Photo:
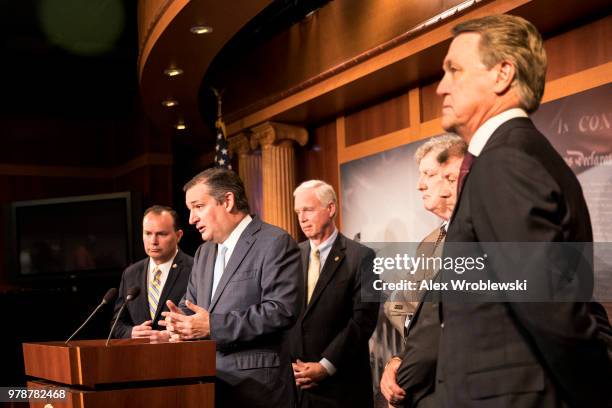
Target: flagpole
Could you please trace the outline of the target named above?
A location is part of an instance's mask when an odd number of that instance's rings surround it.
[[[215,166],[226,168],[231,170],[232,168],[229,156],[229,151],[225,125],[222,118],[222,101],[221,96],[223,92],[218,92],[215,88],[211,88],[217,99],[217,117],[215,123],[216,133],[215,156]]]

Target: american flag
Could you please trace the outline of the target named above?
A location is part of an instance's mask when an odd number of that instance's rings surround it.
[[[215,123],[216,133],[215,158],[215,167],[228,168],[230,171],[232,168],[229,156],[229,151],[226,136],[225,125],[222,118],[222,101],[221,96],[222,92],[217,91],[215,88],[211,88],[217,100],[217,119]]]
[[[225,134],[225,126],[220,116],[215,123],[216,129],[217,137],[216,135],[215,158],[215,167],[219,167],[226,168],[230,170],[232,169],[230,160],[227,140]]]

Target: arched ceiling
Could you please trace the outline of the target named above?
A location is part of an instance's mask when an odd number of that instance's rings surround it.
[[[273,1],[269,0],[233,0],[224,2],[203,0],[151,0],[139,2],[139,23],[140,49],[138,65],[141,94],[145,110],[161,132],[172,132],[176,123],[184,123],[187,128],[181,132],[194,135],[208,135],[210,130],[204,123],[198,110],[198,91],[203,76],[211,62],[224,45],[247,23]],[[191,32],[191,28],[197,25],[204,25],[212,27],[212,33],[198,35]],[[183,74],[172,77],[165,75],[164,71],[171,68],[181,69]],[[178,106],[164,107],[162,102],[171,99],[177,101]]]
[[[489,9],[520,15],[529,19],[547,36],[570,28],[581,21],[596,18],[609,11],[607,0],[583,0],[578,4],[573,0],[332,0],[234,0],[227,2],[203,0],[149,0],[140,4],[157,4],[158,13],[150,12],[147,26],[140,22],[141,40],[139,65],[141,93],[146,111],[162,131],[172,131],[176,121],[184,121],[188,129],[180,134],[192,135],[213,145],[211,126],[216,112],[210,86],[224,89],[223,113],[230,132],[236,132],[261,120],[276,120],[301,124],[314,124],[340,113],[347,112],[439,77],[442,60],[450,38],[450,30],[419,51],[404,57],[390,58],[381,66],[337,83],[331,87],[324,86],[297,104],[283,103],[293,91],[311,88],[321,81],[321,72],[332,80],[355,65],[366,65],[385,48],[390,54],[407,42],[464,13],[489,5]],[[213,26],[213,33],[196,36],[189,29],[196,24]],[[172,67],[181,68],[184,74],[167,78],[162,71]],[[180,105],[170,108],[162,107],[162,100],[174,98]],[[251,120],[253,113],[264,112],[273,105],[272,114],[255,115],[258,119]]]

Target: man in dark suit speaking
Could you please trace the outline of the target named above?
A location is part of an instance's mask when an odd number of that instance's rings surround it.
[[[436,92],[442,97],[442,125],[445,130],[457,133],[469,144],[461,169],[458,202],[448,230],[444,256],[450,255],[454,243],[474,243],[481,248],[496,248],[508,262],[494,262],[489,257],[487,274],[505,283],[526,273],[529,287],[550,288],[552,293],[571,286],[576,280],[588,288],[593,272],[577,275],[571,258],[560,250],[560,243],[590,243],[592,239],[590,219],[580,184],[571,170],[542,134],[535,127],[527,115],[538,108],[544,89],[547,60],[541,36],[532,24],[521,18],[508,15],[494,15],[464,22],[453,28],[454,37],[443,64],[444,75]],[[568,406],[609,407],[611,367],[599,325],[609,323],[595,315],[593,305],[585,301],[541,302],[466,302],[443,295],[440,314],[442,318],[436,377],[436,397],[440,407],[564,407]],[[524,260],[505,252],[510,247],[492,243],[523,243],[548,243],[545,262],[538,263],[539,268],[525,268]],[[442,270],[445,279],[458,277],[453,270]]]
[[[294,374],[299,396],[299,406],[303,408],[373,407],[371,371],[369,361],[368,341],[376,326],[379,304],[362,300],[362,283],[372,271],[374,251],[343,236],[335,227],[334,220],[337,213],[337,201],[335,192],[329,184],[318,180],[311,180],[301,184],[295,191],[295,208],[301,228],[308,240],[300,244],[303,266],[300,283],[304,297],[299,318],[291,333],[291,350]]]
[[[184,232],[178,226],[178,217],[175,211],[170,207],[155,205],[145,211],[143,219],[143,238],[144,248],[148,257],[128,267],[123,274],[115,307],[116,314],[123,303],[129,289],[133,287],[140,287],[144,295],[138,297],[127,305],[127,310],[123,312],[112,335],[118,338],[148,338],[153,341],[164,341],[169,339],[169,333],[158,326],[158,320],[161,316],[162,311],[167,310],[166,300],[179,301],[184,295],[194,259],[178,249],[178,244]]]
[[[195,254],[194,265],[185,297],[179,308],[169,302],[171,312],[165,313],[166,321],[162,323],[173,332],[173,340],[211,339],[217,342],[216,364],[217,380],[215,391],[216,407],[292,407],[294,386],[291,380],[291,365],[287,354],[282,347],[286,334],[297,318],[300,293],[298,287],[300,268],[299,251],[296,243],[287,232],[249,215],[249,207],[243,184],[236,173],[226,169],[214,168],[200,173],[185,185],[186,203],[190,211],[190,224],[195,225],[204,241]]]

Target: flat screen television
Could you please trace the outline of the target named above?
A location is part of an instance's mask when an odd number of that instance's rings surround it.
[[[99,273],[120,271],[133,261],[134,216],[138,201],[131,192],[16,202],[12,203],[10,208],[11,230],[9,241],[11,247],[9,264],[16,277],[21,278],[58,277],[62,276],[83,277]]]

